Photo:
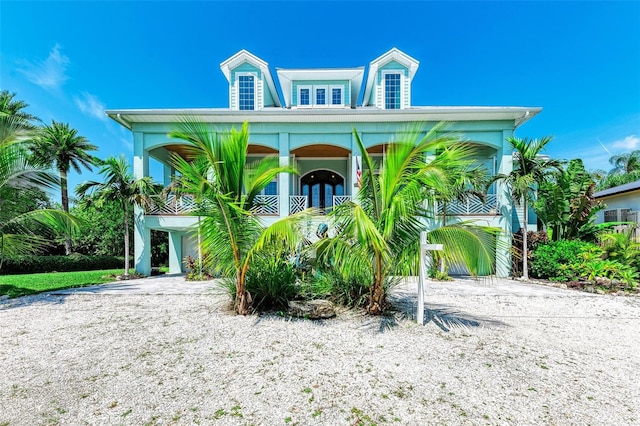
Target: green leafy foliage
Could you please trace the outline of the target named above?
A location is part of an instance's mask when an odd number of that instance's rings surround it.
[[[538,198],[534,205],[538,217],[551,231],[551,236],[554,241],[581,238],[584,233],[585,226],[593,222],[598,211],[603,208],[602,203],[594,199],[595,183],[584,167],[582,160],[576,159],[570,161],[567,167],[560,167],[548,175],[548,179],[540,183],[538,191]]]
[[[581,275],[572,269],[567,266],[575,264],[581,254],[586,252],[590,252],[602,254],[601,250],[596,244],[574,240],[561,240],[559,241],[552,241],[546,244],[540,245],[532,254],[531,268],[534,276],[539,278],[560,281],[566,281],[576,279]]]
[[[297,276],[293,265],[288,260],[284,252],[279,249],[269,248],[254,255],[251,261],[251,266],[247,272],[246,279],[246,289],[253,301],[253,307],[257,309],[274,309],[287,308],[288,301],[295,299],[298,294],[298,288],[296,284]]]
[[[85,271],[116,268],[122,264],[124,259],[122,257],[110,256],[89,256],[73,254],[69,256],[45,256],[29,255],[11,256],[5,258],[1,274],[27,274],[53,272],[80,271]]]
[[[247,160],[247,151],[249,140],[248,123],[244,123],[240,130],[233,129],[228,133],[217,132],[211,125],[187,118],[168,136],[189,142],[188,151],[191,157],[189,161],[178,155],[173,155],[171,161],[178,174],[169,189],[179,196],[187,194],[193,197],[198,209],[193,214],[201,218],[199,229],[201,238],[200,247],[208,263],[205,268],[219,270],[224,277],[232,277],[235,288],[234,302],[236,311],[241,314],[247,314],[250,310],[250,296],[246,288],[246,277],[251,265],[251,259],[269,244],[277,240],[293,250],[299,237],[295,223],[304,215],[297,214],[279,220],[265,229],[259,219],[252,211],[257,196],[279,173],[296,173],[293,168],[279,165],[277,157],[269,157],[253,162]]]

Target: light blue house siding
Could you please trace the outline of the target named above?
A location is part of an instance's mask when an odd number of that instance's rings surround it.
[[[266,225],[305,207],[312,206],[326,212],[336,205],[349,199],[357,200],[358,189],[357,182],[358,169],[363,167],[362,158],[353,131],[357,131],[366,149],[375,157],[381,159],[387,144],[392,143],[397,135],[421,124],[425,132],[442,121],[448,122],[447,131],[454,133],[474,147],[476,163],[491,174],[508,174],[512,169],[512,154],[506,140],[518,126],[539,112],[540,108],[516,107],[415,107],[410,104],[411,80],[419,67],[416,60],[394,48],[370,63],[372,71],[364,86],[364,68],[304,70],[279,70],[280,91],[275,84],[266,62],[243,50],[222,63],[221,68],[229,83],[229,108],[182,110],[115,110],[106,112],[109,116],[132,132],[134,147],[133,165],[135,177],[149,176],[149,160],[154,159],[162,165],[162,181],[168,186],[174,173],[170,160],[172,155],[180,155],[180,146],[185,142],[167,137],[183,116],[190,116],[210,124],[217,132],[224,133],[248,121],[250,134],[249,159],[257,159],[269,154],[278,157],[280,165],[295,166],[299,175],[280,174],[262,196],[264,209],[256,212]],[[194,255],[198,218],[188,214],[189,200],[175,197],[162,210],[146,211],[136,209],[134,242],[136,270],[144,274],[150,273],[150,229],[164,230],[169,233],[170,272],[183,271],[182,259],[187,255]],[[512,231],[518,229],[522,212],[514,205],[504,184],[496,183],[488,189],[487,203],[452,203],[447,206],[448,221],[465,220],[502,229],[497,254],[499,276],[508,276],[510,267],[510,244]],[[351,108],[298,108],[298,89],[300,85],[328,87],[342,87],[343,103]],[[247,73],[256,77],[256,111],[238,109],[235,86],[238,73]],[[401,109],[385,110],[383,95],[383,75],[391,70],[402,73],[401,88]],[[440,206],[433,206],[435,216],[425,224],[427,231],[440,224]],[[364,89],[365,97],[364,107],[356,106],[354,93],[350,93],[354,87]],[[286,107],[273,107],[280,104],[280,98]]]

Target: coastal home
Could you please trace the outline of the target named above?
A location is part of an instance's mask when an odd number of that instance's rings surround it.
[[[517,127],[537,114],[542,108],[463,106],[413,106],[412,101],[412,81],[419,67],[417,60],[395,48],[370,62],[368,67],[317,69],[275,69],[275,75],[266,62],[244,49],[221,63],[220,67],[228,82],[228,107],[199,109],[132,109],[107,111],[107,115],[132,132],[134,148],[134,173],[137,178],[148,176],[150,158],[162,164],[165,185],[169,185],[173,171],[169,162],[170,154],[183,152],[184,142],[170,139],[167,135],[181,117],[190,116],[211,124],[222,132],[248,121],[250,133],[249,156],[277,155],[281,165],[295,165],[300,175],[281,175],[265,189],[260,208],[256,211],[267,223],[309,207],[315,207],[323,211],[355,197],[358,192],[357,180],[362,166],[362,159],[352,132],[356,128],[368,152],[381,157],[395,133],[417,122],[433,125],[442,121],[450,123],[450,129],[477,146],[477,161],[494,174],[512,171],[512,153],[505,140]],[[135,213],[135,266],[138,273],[150,273],[150,229],[169,232],[169,263],[171,273],[183,271],[182,257],[196,252],[192,231],[199,218],[185,215],[189,209],[189,199],[171,199],[164,209]],[[519,229],[519,217],[503,184],[497,183],[490,190],[485,204],[475,201],[448,204],[447,211],[450,215],[503,229],[502,240],[510,245],[512,230]],[[509,249],[497,252],[498,276],[508,276],[510,263]]]

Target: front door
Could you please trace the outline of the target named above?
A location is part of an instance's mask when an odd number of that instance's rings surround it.
[[[323,211],[333,206],[333,196],[344,195],[344,179],[337,173],[327,170],[317,170],[308,173],[301,178],[301,194],[308,197],[309,201],[309,207],[313,207]]]

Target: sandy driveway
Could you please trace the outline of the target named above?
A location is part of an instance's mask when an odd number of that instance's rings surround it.
[[[298,321],[275,315],[239,317],[223,311],[220,298],[204,290],[179,295],[180,279],[144,295],[144,283],[134,283],[138,291],[102,292],[35,296],[0,302],[0,425],[71,424],[198,424],[263,425],[480,424],[640,424],[640,297],[599,296],[510,281],[458,281],[451,283],[431,283],[427,289],[425,327],[413,323],[416,296],[414,285],[397,288],[394,298],[401,310],[386,318],[371,318],[356,312],[342,312],[337,319],[320,322]]]

